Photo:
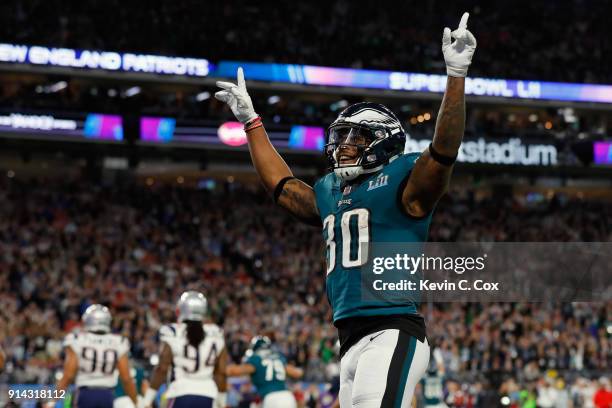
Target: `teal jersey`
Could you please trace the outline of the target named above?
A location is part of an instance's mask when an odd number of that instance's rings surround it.
[[[142,387],[142,383],[144,379],[144,370],[140,367],[130,367],[130,374],[135,383],[137,394],[141,394]],[[114,392],[115,398],[124,397],[122,396],[127,396],[123,387],[121,380],[118,380]]]
[[[256,388],[262,399],[268,394],[272,392],[282,391],[287,389],[285,382],[286,378],[286,371],[285,367],[287,363],[285,357],[280,353],[274,350],[266,349],[257,351],[248,357],[245,362],[255,367],[255,371],[251,376],[251,381]]]
[[[443,377],[439,375],[433,375],[427,374],[422,381],[423,390],[423,394],[426,406],[434,406],[442,403],[444,399],[444,394]]]
[[[424,243],[427,238],[431,215],[417,219],[406,214],[401,206],[401,195],[407,179],[420,153],[398,155],[379,171],[365,176],[357,183],[343,185],[342,180],[332,172],[317,181],[314,187],[318,209],[323,223],[323,235],[326,245],[327,267],[327,295],[333,310],[333,318],[334,322],[344,318],[364,316],[379,316],[417,313],[417,302],[412,300],[396,301],[382,299],[370,300],[361,295],[362,280],[360,270],[368,261],[368,250],[364,250],[370,243]]]

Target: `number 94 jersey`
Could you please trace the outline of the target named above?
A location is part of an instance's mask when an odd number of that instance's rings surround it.
[[[88,332],[77,332],[66,335],[64,342],[64,347],[70,347],[78,357],[79,367],[75,382],[76,387],[86,386],[91,387],[104,387],[113,388],[117,385],[118,373],[116,369],[117,363],[121,357],[129,352],[130,346],[128,339],[122,336],[114,334],[99,334]]]
[[[332,172],[317,181],[314,187],[318,209],[323,223],[323,235],[326,245],[327,277],[326,281],[327,295],[333,310],[334,323],[343,318],[365,316],[377,316],[418,313],[416,302],[393,302],[382,299],[370,300],[361,294],[361,267],[368,263],[369,244],[374,243],[421,243],[426,241],[431,215],[417,219],[406,214],[401,204],[401,195],[419,153],[410,153],[396,156],[385,166],[377,172],[361,176],[356,182],[343,184],[341,179]]]
[[[172,379],[166,394],[166,398],[174,398],[185,395],[198,395],[217,398],[218,390],[213,375],[215,366],[218,358],[225,346],[222,330],[216,324],[203,324],[204,339],[197,348],[190,345],[186,333],[186,325],[181,322],[162,326],[159,332],[161,342],[166,342],[171,349],[173,357],[172,366]]]

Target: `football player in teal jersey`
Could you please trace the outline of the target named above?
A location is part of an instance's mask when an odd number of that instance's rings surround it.
[[[228,365],[226,371],[228,376],[235,376],[250,375],[252,383],[256,388],[263,401],[262,408],[296,408],[296,402],[292,393],[287,389],[286,382],[287,377],[295,379],[301,378],[303,374],[302,370],[288,363],[283,355],[272,347],[272,344],[269,338],[265,336],[256,336],[251,341],[251,346],[245,356],[243,363],[239,365]]]
[[[444,401],[444,380],[445,382],[444,374],[445,372],[443,364],[439,363],[433,358],[428,367],[427,372],[421,381],[423,392],[423,396],[426,408],[448,408]]]
[[[143,368],[139,365],[135,364],[130,370],[130,375],[134,382],[136,387],[136,391],[138,395],[144,395],[146,390],[148,387],[148,382],[145,377],[145,373]],[[118,381],[114,391],[114,397],[113,408],[129,408],[134,406],[131,401],[125,390],[121,381]]]
[[[427,238],[429,224],[436,204],[447,188],[463,136],[465,123],[465,78],[476,47],[476,39],[467,29],[468,12],[463,14],[457,30],[443,29],[442,46],[448,77],[432,143],[421,153],[404,152],[406,134],[398,118],[387,108],[380,104],[364,102],[347,107],[332,124],[327,131],[328,143],[325,149],[332,171],[317,182],[314,188],[295,178],[287,165],[272,145],[247,91],[242,68],[238,68],[237,83],[216,82],[222,90],[216,93],[216,98],[228,104],[237,119],[244,124],[253,163],[264,185],[278,204],[303,222],[321,227],[327,250],[327,294],[333,310],[334,325],[338,328],[341,345],[340,404],[341,408],[410,407],[416,385],[425,372],[429,361],[429,351],[423,318],[417,313],[417,303],[413,301],[399,302],[366,300],[362,295],[361,269],[369,260],[365,248],[375,243],[424,243]]]

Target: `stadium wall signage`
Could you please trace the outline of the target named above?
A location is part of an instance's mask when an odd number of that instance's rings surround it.
[[[123,120],[122,116],[94,113],[54,114],[56,113],[33,114],[17,112],[0,113],[0,136],[8,137],[68,140],[91,140],[117,142],[124,140],[123,127]],[[176,118],[162,117],[140,117],[139,142],[146,144],[209,148],[224,147],[243,149],[246,141],[242,126],[234,122],[228,122],[216,125],[199,121],[189,121],[181,120],[178,124]],[[464,140],[459,151],[458,161],[463,163],[511,165],[552,166],[559,164],[557,147],[553,144],[545,143],[526,142],[518,137],[502,138],[480,138]],[[322,154],[325,134],[325,128],[295,125],[290,127],[270,128],[268,132],[273,143],[277,148],[309,154]],[[431,138],[415,138],[408,135],[405,147],[406,152],[422,151],[430,144]],[[600,164],[608,164],[612,154],[612,144],[603,142],[597,144],[595,154]]]
[[[554,166],[558,164],[557,149],[555,145],[551,144],[539,144],[534,143],[524,144],[522,140],[518,138],[513,138],[496,140],[481,138],[464,140],[460,148],[457,161],[467,163],[506,165]],[[431,141],[430,139],[415,139],[408,136],[405,147],[406,152],[422,151],[428,146]]]
[[[182,122],[177,124],[175,119],[171,118],[141,117],[140,126],[140,140],[145,143],[193,146],[198,145],[211,147],[215,145],[243,146],[246,142],[246,137],[242,131],[242,127],[236,122],[226,122],[217,127],[200,125],[196,122]],[[466,163],[511,165],[553,166],[558,164],[557,149],[555,145],[543,143],[525,143],[518,137],[495,139],[479,137],[481,138],[464,140],[459,153],[458,160]],[[298,150],[305,153],[318,154],[323,151],[325,129],[320,127],[294,126],[289,129],[279,130],[269,129],[268,132],[274,145],[278,148],[282,148],[290,150]],[[408,136],[405,147],[405,152],[423,151],[432,140],[426,138],[418,139]],[[165,125],[166,121],[171,124]]]
[[[81,50],[66,48],[55,48],[40,46],[31,46],[0,43],[0,62],[73,68],[78,69],[97,69],[113,71],[185,76],[204,77],[208,76],[211,68],[208,60],[204,59],[115,52],[90,50]]]
[[[405,91],[428,93],[443,93],[446,85],[446,76],[440,75],[418,73],[383,71],[284,64],[242,62],[236,61],[221,61],[211,75],[231,78],[235,77],[237,67],[241,66],[245,69],[246,79],[310,85],[334,86]],[[470,95],[519,99],[552,100],[574,102],[589,102],[612,103],[612,85],[603,85],[500,79],[475,78],[467,77],[466,82],[466,94]]]

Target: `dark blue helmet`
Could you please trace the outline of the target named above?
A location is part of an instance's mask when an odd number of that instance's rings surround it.
[[[379,170],[388,163],[390,158],[402,152],[405,144],[406,135],[401,123],[394,113],[382,104],[367,102],[362,102],[351,105],[341,112],[337,119],[330,125],[327,131],[328,142],[324,148],[331,168],[342,180],[352,180],[360,175],[374,172]],[[358,151],[357,161],[350,163],[342,164],[340,158],[342,146],[354,146]]]

